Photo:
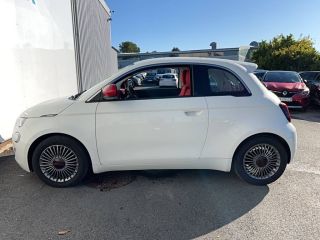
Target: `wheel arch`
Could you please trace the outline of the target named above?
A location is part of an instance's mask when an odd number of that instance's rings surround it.
[[[67,137],[75,141],[83,148],[87,155],[89,163],[90,170],[92,173],[92,162],[91,157],[87,149],[83,143],[81,141],[74,137],[70,135],[61,133],[48,133],[50,134],[46,134],[39,137],[35,140],[33,142],[29,148],[28,151],[27,158],[28,162],[28,166],[31,172],[33,172],[32,160],[32,156],[34,151],[40,142],[41,142],[50,137],[57,136],[62,136]]]
[[[290,163],[291,155],[291,151],[289,146],[287,142],[280,136],[276,134],[270,133],[259,133],[250,136],[245,139],[239,144],[234,153],[232,159],[232,167],[233,169],[233,165],[235,157],[242,146],[248,141],[254,138],[259,137],[269,137],[274,138],[280,141],[283,145],[288,155],[288,159],[287,162]]]

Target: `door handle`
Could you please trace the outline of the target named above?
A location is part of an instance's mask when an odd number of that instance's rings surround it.
[[[191,116],[189,117],[193,116],[197,116],[201,115],[203,111],[201,110],[196,110],[194,111],[186,111],[184,112],[186,116]]]

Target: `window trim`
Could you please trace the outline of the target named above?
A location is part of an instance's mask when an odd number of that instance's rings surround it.
[[[248,97],[252,96],[252,92],[251,91],[246,84],[238,74],[228,68],[221,66],[220,66],[213,64],[206,64],[198,63],[200,64],[195,63],[194,65],[193,63],[193,68],[198,66],[207,67],[207,71],[210,68],[214,68],[216,69],[223,70],[233,75],[243,86],[246,92],[240,95],[236,94],[233,94],[237,92],[227,92],[215,93],[211,92],[211,94],[207,94],[202,92],[200,96],[199,94],[198,97],[203,97],[220,96],[224,96],[243,97]],[[193,82],[195,82],[195,78],[193,76]],[[194,75],[194,68],[192,72]],[[200,82],[196,84],[198,84],[201,82],[199,81]],[[211,86],[206,86],[209,87]]]
[[[141,99],[122,99],[108,100],[104,100],[102,96],[102,89],[101,89],[85,102],[87,103],[104,102],[132,101],[132,100],[136,101],[143,100],[166,99],[170,99],[177,98],[183,99],[185,98],[196,97],[194,94],[194,89],[193,68],[193,63],[182,63],[177,62],[179,63],[170,63],[156,64],[152,64],[136,68],[121,75],[113,80],[103,87],[102,88],[110,84],[116,84],[123,79],[129,76],[142,71],[154,68],[158,68],[183,67],[187,67],[190,69],[191,85],[191,96],[186,96],[164,97],[145,98]]]

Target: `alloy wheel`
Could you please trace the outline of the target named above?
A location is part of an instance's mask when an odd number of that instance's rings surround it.
[[[264,180],[262,179],[267,179],[273,176],[277,172],[280,167],[281,159],[279,151],[273,146],[269,144],[257,144],[249,149],[245,154],[243,160],[243,164],[245,172],[251,177],[257,179]]]
[[[78,172],[79,164],[78,158],[74,151],[70,148],[66,146],[62,145],[51,145],[46,148],[41,152],[40,159],[40,169],[43,174],[49,179],[55,182],[66,182],[71,180]]]

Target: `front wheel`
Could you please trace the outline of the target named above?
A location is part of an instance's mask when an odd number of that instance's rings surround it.
[[[237,175],[242,179],[247,182],[251,184],[258,185],[265,185],[273,182],[277,180],[283,173],[286,167],[288,160],[288,155],[286,150],[282,143],[278,139],[271,137],[266,137],[257,137],[249,140],[242,144],[236,154],[233,161],[233,168]]]
[[[42,180],[47,184],[54,187],[68,187],[73,186],[81,182],[81,181],[86,175],[88,171],[88,158],[87,154],[83,148],[79,143],[72,139],[68,137],[62,136],[54,136],[48,138],[43,141],[36,147],[32,157],[32,165],[35,172],[41,180]]]

